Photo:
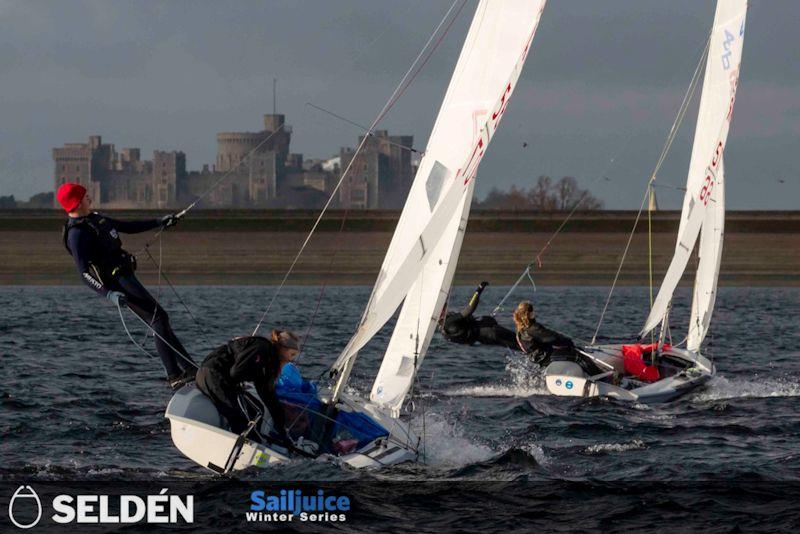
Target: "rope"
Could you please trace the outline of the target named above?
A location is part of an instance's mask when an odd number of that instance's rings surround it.
[[[663,148],[648,182],[646,191],[629,237],[613,282],[591,342],[594,345],[601,325],[620,273],[646,201],[652,192],[652,187],[659,171],[674,141],[699,81],[701,68],[704,64],[710,45],[712,33],[709,33],[691,80],[669,132]],[[651,273],[651,303],[652,301],[652,271]],[[648,221],[650,214],[648,209]]]
[[[379,138],[367,127],[321,107],[310,102],[306,102],[306,105],[347,123],[357,127],[360,129],[365,131],[367,135],[374,137],[391,146],[394,146],[403,150],[407,150],[413,153],[424,154],[412,147],[393,142],[385,138]]]
[[[648,197],[649,187],[653,179],[652,177],[648,184],[648,188],[643,197],[641,205],[636,217],[620,262],[602,312],[595,331],[590,344],[594,345],[601,326],[611,298],[620,274],[623,265],[643,210]]]
[[[187,355],[178,350],[173,346],[152,328],[149,323],[131,311],[134,316],[152,332],[154,336],[159,338],[163,342],[190,365],[198,369],[199,369],[199,365]],[[122,313],[122,308],[120,304],[117,304],[119,313],[124,329],[133,343],[141,350],[150,356],[155,357],[149,352],[133,339],[127,326]]]
[[[651,175],[654,181],[669,151],[684,117],[700,78],[700,72],[709,49],[711,40],[711,34],[710,32],[703,49],[689,85],[680,106],[677,114],[668,135],[664,146]]]
[[[435,37],[455,7],[459,0],[454,1],[434,31],[380,112],[372,123],[368,131],[372,131],[394,105],[407,88],[416,77],[435,51],[450,28],[455,19],[466,4],[466,0],[462,0],[461,6],[440,37],[436,42],[417,70],[414,70]],[[369,135],[364,135],[346,168],[332,191],[330,196],[297,253],[253,331],[252,335],[256,335],[289,277],[334,198],[367,141]]]
[[[604,171],[589,183],[587,188],[555,231],[549,238],[545,244],[539,251],[531,262],[527,264],[521,275],[492,311],[491,316],[495,316],[498,312],[502,310],[502,306],[515,290],[521,281],[527,276],[531,281],[535,289],[535,285],[530,272],[533,267],[541,268],[541,257],[577,211],[581,204],[590,192],[588,188],[589,187],[602,179],[608,180],[607,175],[620,155],[624,153],[633,137],[633,132],[626,139],[621,148],[617,150],[615,155],[609,161]]]
[[[166,274],[166,273],[162,271],[162,263],[160,249],[159,245],[159,258],[158,262],[154,259],[147,246],[145,246],[144,250],[151,262],[158,267],[159,273],[159,284],[162,277],[175,296],[198,328],[207,343],[208,341],[206,329],[197,318],[180,295],[174,285]]]
[[[203,199],[216,189],[217,187],[241,166],[244,162],[249,160],[250,156],[255,153],[258,149],[269,141],[286,126],[282,124],[274,131],[260,142],[251,150],[232,168],[226,172],[210,186],[197,198],[185,208],[175,214],[176,219],[181,219]],[[155,242],[155,240],[165,231],[166,227],[162,227],[157,230],[152,239],[146,242],[143,248],[136,252],[138,254]]]
[[[648,268],[649,276],[649,298],[650,308],[652,308],[654,299],[653,288],[653,266],[652,243],[652,211],[650,208],[653,198],[653,188],[651,184],[648,189],[649,195],[648,218],[648,262],[649,270]],[[651,331],[651,343],[654,343],[654,333]]]

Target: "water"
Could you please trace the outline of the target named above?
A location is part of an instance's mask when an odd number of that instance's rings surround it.
[[[241,474],[245,480],[318,481],[502,481],[540,485],[579,482],[606,488],[635,482],[765,481],[791,485],[800,481],[800,416],[796,407],[800,393],[800,289],[721,288],[707,352],[714,357],[719,375],[705,388],[668,405],[631,405],[603,400],[564,399],[547,395],[539,369],[520,356],[496,347],[466,347],[449,344],[436,335],[422,370],[413,424],[425,437],[425,464],[398,466],[375,473],[346,471],[324,462],[300,462]],[[115,308],[82,287],[0,287],[0,436],[0,480],[212,480],[215,476],[184,458],[172,445],[163,412],[170,397],[158,362],[139,352],[126,337]],[[166,287],[160,298],[171,315],[176,332],[198,359],[228,338],[250,333],[275,289],[262,287],[179,287],[202,328],[196,324]],[[316,377],[329,367],[351,334],[369,294],[368,287],[328,287],[299,364],[306,377]],[[590,339],[607,292],[604,288],[563,287],[521,290],[515,297],[532,299],[542,322],[579,338]],[[635,334],[643,320],[649,296],[644,288],[620,288],[616,292],[600,333],[613,338]],[[313,316],[320,289],[312,287],[286,287],[264,323],[305,332]],[[361,355],[351,381],[353,391],[366,396],[391,329],[385,328]],[[507,288],[488,287],[477,313],[488,313]],[[681,291],[672,314],[676,327],[687,314],[689,291]],[[372,524],[391,521],[398,513],[373,502]],[[466,302],[472,288],[457,288],[450,300],[454,306]],[[128,322],[138,342],[153,346],[129,315]],[[593,519],[606,517],[602,506]],[[500,321],[510,324],[507,311]]]

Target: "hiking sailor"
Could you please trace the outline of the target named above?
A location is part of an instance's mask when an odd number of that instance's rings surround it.
[[[99,294],[118,305],[125,305],[151,327],[155,334],[155,346],[167,374],[169,386],[175,389],[193,377],[196,366],[172,330],[167,313],[139,281],[134,274],[136,263],[134,256],[123,249],[119,233],[135,234],[158,228],[167,228],[175,225],[179,219],[173,214],[158,219],[135,221],[119,221],[91,211],[91,199],[82,185],[74,183],[65,183],[57,190],[57,199],[69,216],[64,226],[63,237],[64,246],[71,255],[83,282]]]
[[[248,428],[249,418],[239,405],[239,395],[243,391],[241,385],[245,382],[253,382],[259,396],[271,415],[275,432],[281,441],[288,444],[285,414],[276,394],[276,383],[285,364],[292,362],[299,352],[298,336],[286,330],[273,330],[270,339],[259,336],[252,336],[236,338],[212,351],[203,361],[196,375],[197,388],[213,401],[219,412],[227,420],[232,432],[239,434]]]
[[[473,315],[479,303],[480,295],[489,284],[485,280],[479,284],[466,307],[459,312],[446,313],[446,306],[442,311],[443,316],[440,320],[440,324],[444,338],[453,343],[472,345],[477,342],[486,345],[499,345],[514,349],[518,348],[515,334],[508,329],[498,324],[492,316],[483,316],[476,318]]]
[[[519,348],[526,354],[532,357],[534,361],[544,367],[550,363],[552,356],[575,356],[575,349],[573,341],[569,338],[547,327],[536,321],[536,316],[531,302],[526,300],[519,303],[513,314],[513,318],[516,328]]]

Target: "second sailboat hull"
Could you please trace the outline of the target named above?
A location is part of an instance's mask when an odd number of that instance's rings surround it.
[[[590,347],[580,351],[579,361],[572,360],[552,361],[545,370],[547,390],[555,396],[588,397],[603,397],[626,401],[646,403],[660,403],[672,401],[705,384],[717,373],[712,362],[696,352],[675,348],[671,348],[661,353],[658,367],[660,376],[658,380],[648,381],[632,375],[626,370],[623,353],[622,344]],[[580,363],[588,363],[599,372],[593,373]]]

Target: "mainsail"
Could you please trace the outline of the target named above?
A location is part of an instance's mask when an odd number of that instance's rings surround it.
[[[473,191],[475,173],[505,111],[527,55],[544,6],[544,0],[482,0],[478,6],[422,160],[358,329],[334,365],[333,370],[340,373],[334,398],[346,382],[357,353],[390,318],[404,299],[406,303],[379,376],[403,376],[392,382],[391,407],[398,405],[408,388],[435,327],[435,316],[445,301],[443,292],[449,288],[459,252]],[[410,354],[415,357],[416,364],[407,369],[402,358]],[[409,325],[414,331],[406,343],[398,341],[404,336],[408,337]]]
[[[675,253],[641,333],[645,335],[658,325],[667,313],[674,292],[682,276],[701,230],[708,236],[701,245],[701,269],[698,270],[695,297],[705,301],[693,303],[693,321],[696,325],[695,313],[702,314],[701,320],[706,326],[699,330],[695,325],[695,342],[698,347],[704,336],[710,317],[716,290],[716,282],[721,251],[722,225],[720,221],[724,218],[724,193],[714,192],[723,188],[723,155],[732,116],[740,68],[747,4],[747,0],[720,0],[717,4],[710,42],[688,176]]]

